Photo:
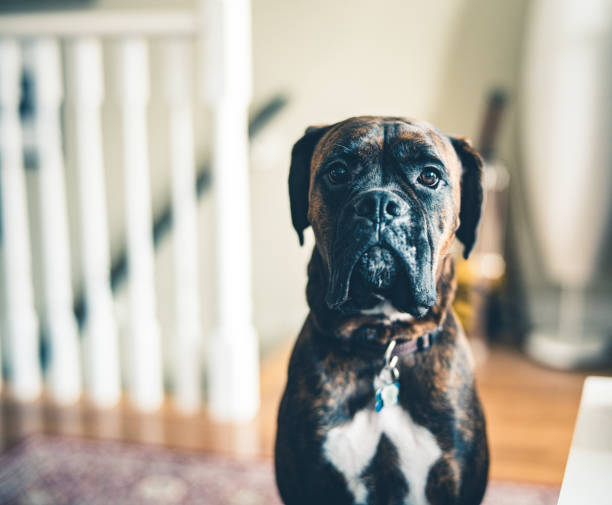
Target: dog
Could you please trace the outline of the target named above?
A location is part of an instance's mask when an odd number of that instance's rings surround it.
[[[279,408],[275,449],[275,473],[280,496],[286,505],[392,505],[477,505],[482,501],[488,478],[489,457],[484,416],[475,386],[470,346],[451,306],[456,286],[451,248],[456,236],[463,244],[466,259],[473,248],[483,200],[482,159],[467,140],[446,135],[427,123],[409,119],[367,116],[348,119],[332,125],[308,128],[292,149],[289,188],[292,223],[303,246],[303,231],[311,225],[316,242],[308,268],[307,299],[311,309],[292,351],[285,391]]]

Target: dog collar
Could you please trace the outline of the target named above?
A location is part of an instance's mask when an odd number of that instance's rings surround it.
[[[324,333],[315,332],[316,335],[320,335],[326,345],[331,345],[343,353],[360,357],[370,360],[375,360],[385,353],[391,342],[395,342],[392,353],[400,358],[425,351],[432,347],[435,342],[435,337],[439,332],[442,325],[429,324],[425,332],[415,335],[408,328],[404,328],[397,325],[377,325],[367,324],[354,329],[352,334],[334,334],[332,338]]]
[[[393,342],[396,342],[392,349],[392,354],[395,356],[403,356],[422,351],[431,347],[434,338],[433,334],[427,333],[427,334],[399,343],[394,339],[389,345],[390,347]]]

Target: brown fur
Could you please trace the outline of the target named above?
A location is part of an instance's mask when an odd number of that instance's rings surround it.
[[[351,419],[356,412],[374,405],[373,378],[383,364],[382,353],[391,340],[407,340],[428,334],[436,337],[434,344],[423,352],[402,356],[400,362],[400,404],[416,423],[426,427],[435,437],[443,454],[430,470],[425,493],[431,505],[477,505],[481,501],[487,479],[488,457],[484,418],[474,386],[473,366],[468,342],[451,307],[457,285],[450,250],[456,234],[465,243],[467,253],[473,244],[482,198],[480,157],[464,139],[449,138],[427,124],[411,120],[367,116],[349,119],[331,126],[310,129],[294,150],[290,181],[307,181],[307,203],[290,183],[293,222],[299,235],[310,223],[317,241],[308,268],[307,298],[311,310],[292,353],[286,390],[280,407],[276,451],[277,482],[286,505],[335,505],[352,503],[343,476],[327,463],[321,452],[321,445],[330,429]],[[325,160],[334,152],[347,148],[364,163],[385,163],[384,157],[418,156],[422,146],[434,151],[443,162],[450,175],[451,196],[449,204],[437,209],[432,224],[440,231],[433,249],[437,301],[425,316],[409,321],[392,320],[383,315],[347,314],[328,307],[324,299],[330,276],[330,249],[336,235],[334,210],[328,205],[317,178]],[[397,474],[397,450],[383,436],[374,459],[363,476],[373,503],[399,503],[410,491],[410,484]],[[413,203],[418,204],[416,196],[412,194]]]

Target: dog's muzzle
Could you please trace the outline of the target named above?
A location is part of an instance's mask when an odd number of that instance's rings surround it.
[[[437,296],[433,276],[430,246],[424,217],[419,221],[408,202],[392,191],[375,189],[363,191],[347,204],[338,223],[338,238],[332,250],[330,281],[326,298],[329,308],[339,308],[349,300],[350,284],[357,283],[359,292],[366,291],[379,297],[388,298],[402,306],[398,307],[419,317],[434,304]]]

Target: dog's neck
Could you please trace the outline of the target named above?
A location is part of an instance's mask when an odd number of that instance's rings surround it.
[[[392,340],[412,340],[425,335],[435,333],[443,324],[455,295],[456,283],[453,259],[449,256],[443,257],[437,276],[437,302],[423,318],[417,319],[406,313],[399,312],[389,303],[383,306],[353,314],[346,314],[338,310],[329,308],[324,300],[328,281],[328,271],[320,254],[315,246],[308,268],[307,300],[311,310],[311,319],[317,331],[324,335],[343,341],[357,341],[366,343],[373,347],[384,347]]]

